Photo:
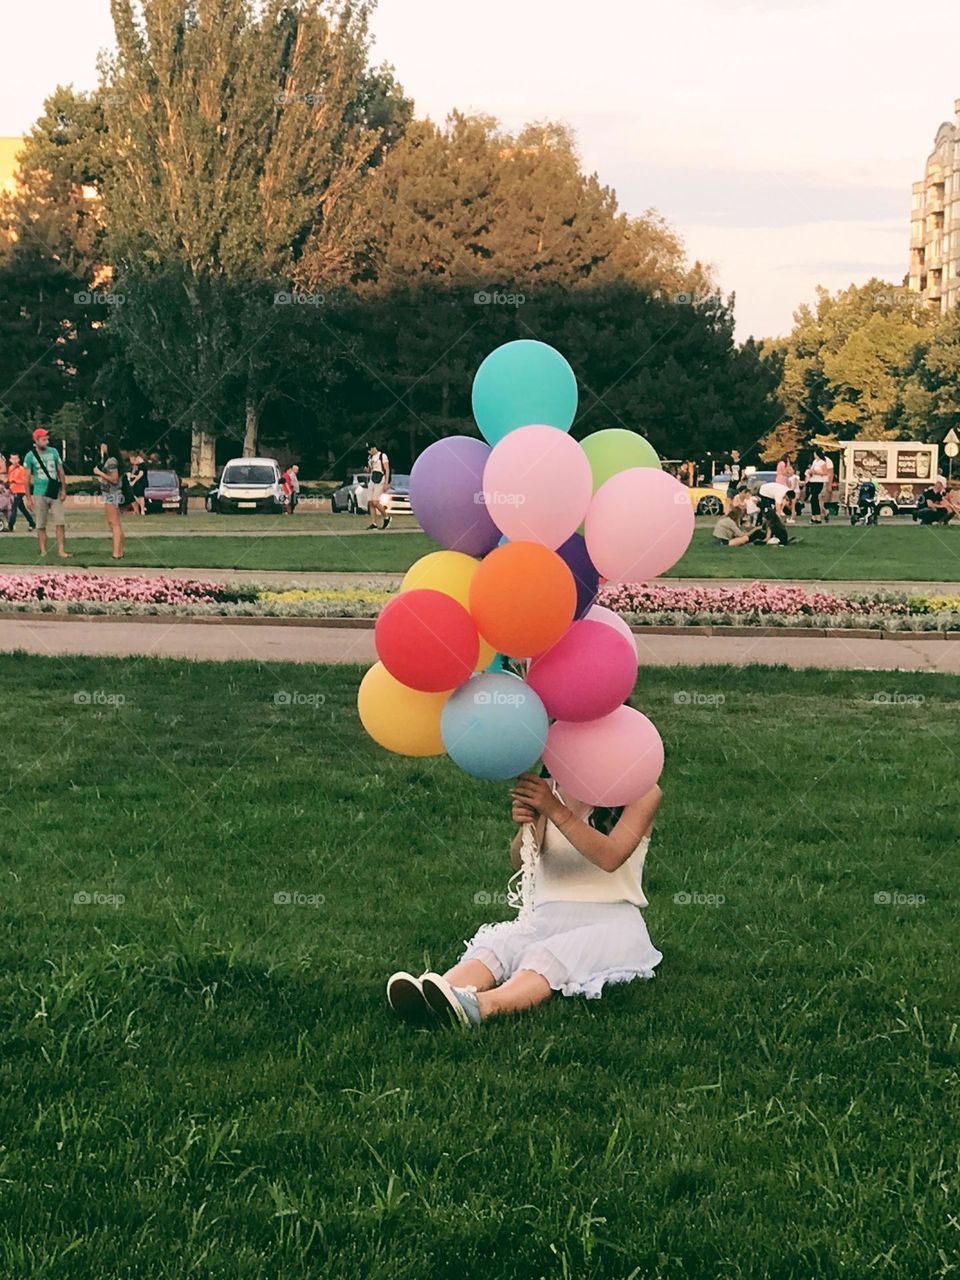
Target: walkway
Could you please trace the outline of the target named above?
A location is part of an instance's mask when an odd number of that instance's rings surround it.
[[[271,624],[200,623],[189,620],[155,619],[151,621],[31,620],[0,617],[0,651],[23,650],[33,654],[56,655],[147,656],[186,659],[316,663],[374,662],[373,629]],[[636,640],[643,665],[700,665],[739,666],[751,664],[833,668],[960,673],[960,641],[921,638],[897,641],[824,637],[790,637],[638,635]]]

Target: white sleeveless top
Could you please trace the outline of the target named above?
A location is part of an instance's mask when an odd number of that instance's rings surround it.
[[[572,901],[596,903],[626,902],[645,908],[648,904],[642,889],[642,872],[650,838],[645,836],[627,860],[613,872],[605,871],[582,855],[554,823],[547,820],[540,846],[536,869],[534,899],[536,904],[555,901]]]

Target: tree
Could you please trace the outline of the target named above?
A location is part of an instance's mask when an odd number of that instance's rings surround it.
[[[794,328],[786,339],[765,346],[765,357],[776,362],[780,375],[778,393],[785,424],[804,445],[817,433],[838,431],[856,438],[893,438],[911,429],[903,397],[907,375],[936,320],[918,296],[874,278],[864,286],[850,286],[834,295],[820,287],[816,307],[801,306],[795,313]]]
[[[116,156],[104,190],[111,256],[129,302],[118,327],[131,362],[169,420],[191,418],[194,439],[193,466],[197,475],[213,473],[215,436],[233,433],[253,452],[260,415],[286,359],[278,331],[288,316],[273,300],[293,283],[315,289],[350,277],[364,233],[364,208],[356,197],[387,130],[383,121],[401,119],[397,91],[386,72],[367,73],[367,3],[325,0],[170,0],[111,0],[118,51],[105,65],[105,113]],[[374,111],[381,124],[371,128],[365,111]]]
[[[960,308],[955,308],[942,319],[923,347],[917,349],[916,358],[903,390],[904,413],[913,437],[929,441],[942,440],[949,430],[960,430]]]

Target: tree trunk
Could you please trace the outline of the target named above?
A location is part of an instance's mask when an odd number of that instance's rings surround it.
[[[195,425],[192,432],[191,453],[191,478],[193,482],[210,481],[214,480],[216,472],[216,438],[210,433]]]
[[[256,457],[258,452],[258,441],[259,415],[257,407],[249,397],[246,402],[245,423],[245,432],[242,453],[244,457]]]

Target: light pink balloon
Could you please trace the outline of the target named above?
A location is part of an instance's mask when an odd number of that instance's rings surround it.
[[[566,633],[546,652],[532,660],[526,676],[526,683],[538,693],[551,719],[580,722],[594,720],[607,715],[623,703],[632,690],[636,680],[638,664],[636,648],[632,636],[627,641],[610,625],[584,619],[573,623]]]
[[[589,462],[579,443],[557,428],[540,425],[519,427],[502,438],[492,449],[483,472],[483,498],[489,515],[500,530],[512,541],[533,541],[555,550],[575,532],[582,522],[591,501],[592,474]]]
[[[655,727],[647,717],[629,706],[622,706],[603,718],[583,723],[556,721],[550,728],[543,756],[544,764],[567,796],[594,806],[623,806],[646,795],[658,781],[664,762],[663,744]]]
[[[694,513],[687,488],[667,473],[651,468],[632,468],[614,475],[600,487],[589,506],[584,525],[584,536],[590,557],[602,576],[614,584],[649,580],[666,571],[680,559],[689,546],[695,527]]]
[[[626,638],[635,649],[635,639],[629,625],[622,616],[614,611],[603,606],[593,605],[584,616],[584,620],[590,620],[600,622],[610,627]]]

